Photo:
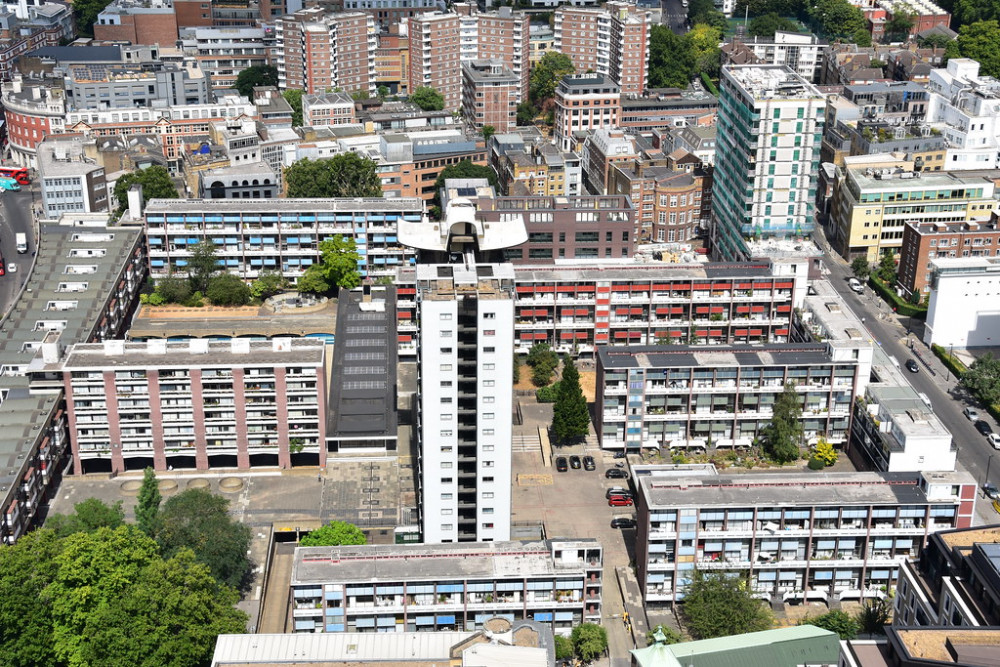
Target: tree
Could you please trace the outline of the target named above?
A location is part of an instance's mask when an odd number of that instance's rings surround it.
[[[354,239],[338,236],[319,243],[320,261],[308,267],[304,275],[298,279],[297,289],[301,292],[325,294],[336,288],[351,289],[361,284],[361,277],[358,267],[360,255],[357,251]]]
[[[995,20],[1000,19],[1000,0],[955,0],[953,12],[953,25],[960,31],[961,27],[982,21]]]
[[[433,203],[440,207],[440,192],[444,185],[446,179],[460,179],[479,178],[486,179],[492,187],[497,188],[498,184],[496,172],[490,167],[476,164],[469,160],[463,160],[457,163],[447,166],[440,172],[435,182]]]
[[[890,19],[885,23],[884,34],[887,41],[906,41],[914,25],[915,14],[909,12],[904,9],[900,9],[894,13]]]
[[[764,453],[772,460],[779,463],[786,463],[798,459],[800,452],[800,443],[803,432],[801,421],[802,407],[802,401],[792,382],[785,383],[783,392],[778,395],[773,406],[771,420],[761,431],[761,435],[764,441]]]
[[[867,280],[871,273],[871,266],[866,257],[862,256],[854,257],[850,266],[853,275],[859,280],[863,282]]]
[[[816,617],[808,617],[802,620],[798,625],[812,625],[833,632],[837,633],[841,640],[849,640],[854,638],[858,634],[859,626],[858,621],[850,615],[840,610],[835,610]]]
[[[164,303],[183,303],[189,299],[192,293],[190,281],[173,275],[168,275],[167,277],[160,279],[156,286],[155,293],[161,296]]]
[[[214,305],[223,306],[242,306],[248,304],[252,298],[250,287],[238,276],[227,273],[223,273],[210,279],[205,295]]]
[[[334,198],[357,197],[382,197],[381,179],[378,175],[377,166],[373,160],[349,151],[330,158],[314,160],[306,159],[300,160],[285,169],[288,197],[293,198]]]
[[[180,198],[169,173],[163,166],[154,165],[147,168],[125,174],[118,179],[113,190],[113,196],[118,203],[117,216],[126,210],[128,203],[128,191],[134,183],[142,186],[142,205],[152,199],[173,199]]]
[[[881,256],[877,267],[875,270],[876,276],[883,282],[891,286],[896,280],[897,269],[895,258],[891,251],[886,251]]]
[[[689,38],[675,34],[668,26],[659,24],[651,26],[649,45],[649,75],[650,87],[655,88],[670,87],[687,88],[695,74],[697,58],[692,44]]]
[[[705,639],[767,630],[773,626],[773,616],[763,602],[753,596],[744,577],[720,572],[706,572],[694,569],[691,573],[691,581],[686,588],[681,613],[689,633],[697,639]]]
[[[646,632],[646,639],[647,645],[651,645],[658,641],[663,644],[668,645],[676,644],[684,641],[682,636],[676,629],[660,624]],[[658,635],[662,635],[662,640],[658,640]]]
[[[959,56],[976,60],[980,63],[980,74],[996,77],[1000,75],[1000,25],[997,20],[985,20],[961,26],[957,40],[949,44],[946,52],[950,58]]]
[[[852,5],[846,0],[818,0],[806,11],[815,29],[823,36],[829,39],[855,38],[859,30],[868,33],[870,43],[870,34],[867,30],[867,23],[863,13],[859,8]]]
[[[74,505],[74,513],[66,515],[60,514],[50,515],[45,521],[45,527],[61,538],[78,532],[93,532],[103,527],[114,529],[125,524],[124,513],[121,500],[109,505],[96,498],[90,498]]]
[[[992,353],[988,353],[974,361],[967,371],[960,378],[961,385],[966,388],[981,401],[988,406],[1000,401],[1000,359],[994,358]]]
[[[555,656],[556,660],[569,660],[573,658],[574,654],[573,642],[569,638],[559,635],[555,635]]]
[[[556,87],[563,77],[575,73],[575,67],[569,56],[557,51],[546,51],[537,64],[532,67],[529,82],[529,98],[533,106],[537,108],[543,107],[544,102],[554,97]]]
[[[320,528],[312,531],[301,538],[300,546],[328,546],[351,545],[364,545],[367,541],[364,532],[356,526],[350,523],[339,521],[331,521]]]
[[[266,299],[274,295],[279,293],[288,286],[288,281],[279,273],[275,271],[263,271],[258,274],[258,278],[250,284],[250,292],[253,297],[257,299]]]
[[[750,20],[747,28],[750,35],[768,37],[773,37],[777,31],[793,32],[798,30],[798,26],[795,21],[783,17],[774,12],[770,12],[754,18]]]
[[[592,623],[584,623],[572,629],[571,638],[576,655],[581,659],[588,662],[594,660],[606,651],[608,645],[605,627]]]
[[[444,109],[445,101],[442,94],[433,87],[425,86],[421,86],[414,89],[409,98],[410,101],[424,111],[435,111]]]
[[[837,461],[839,456],[835,448],[829,441],[821,437],[814,448],[813,457],[822,460],[825,466],[833,466]]]
[[[0,654],[3,664],[15,667],[28,667],[57,664],[53,647],[54,641],[50,601],[45,594],[46,587],[55,577],[58,570],[56,559],[62,550],[64,542],[51,530],[44,529],[25,534],[13,545],[0,547]]]
[[[255,65],[240,71],[237,77],[233,88],[237,89],[240,95],[250,98],[255,87],[267,86],[274,87],[278,86],[279,81],[277,67],[270,65]]]
[[[151,537],[155,535],[156,521],[162,497],[158,487],[158,482],[153,468],[147,467],[144,472],[143,481],[139,491],[135,513],[137,526],[143,533]]]
[[[685,37],[689,40],[695,59],[696,73],[705,73],[714,78],[719,76],[721,65],[721,51],[719,45],[722,40],[723,30],[706,24],[695,24]]]
[[[558,356],[547,343],[535,343],[529,351],[526,362],[532,369],[532,383],[540,387],[548,385],[559,363]]]
[[[484,125],[481,131],[484,138],[484,142],[488,143],[490,139],[496,132],[496,128],[491,125]]]
[[[918,46],[922,48],[945,48],[954,40],[945,34],[931,34],[924,37],[918,38]]]
[[[529,126],[533,124],[538,112],[529,101],[525,101],[517,106],[517,125],[522,126]]]
[[[716,9],[713,0],[691,0],[688,10],[688,17],[691,25],[706,24],[717,28],[721,30],[725,30],[728,24],[723,13]],[[784,12],[787,13],[796,13],[794,12]]]
[[[81,36],[93,37],[93,25],[96,21],[100,13],[110,4],[112,0],[74,0],[71,4],[76,26]]]
[[[199,561],[207,565],[216,581],[239,589],[247,584],[251,565],[247,555],[252,534],[248,527],[232,519],[228,514],[229,501],[204,489],[188,489],[164,502],[157,521],[156,540],[164,557],[176,556],[182,549],[191,549]]]
[[[187,265],[188,277],[192,290],[204,292],[208,287],[210,280],[219,270],[219,261],[217,257],[215,245],[211,240],[205,239],[193,246]]]
[[[862,604],[861,610],[857,613],[856,618],[859,633],[870,635],[878,634],[885,635],[884,626],[890,622],[892,608],[891,603],[891,598],[885,597],[880,599],[866,599]]]
[[[303,123],[303,107],[302,100],[304,91],[297,89],[287,89],[282,92],[283,97],[292,108],[292,127],[300,127]]]
[[[590,416],[586,401],[580,385],[579,373],[572,360],[567,358],[564,362],[563,373],[555,403],[553,407],[553,415],[551,428],[557,442],[561,444],[568,444],[587,435],[590,424]]]

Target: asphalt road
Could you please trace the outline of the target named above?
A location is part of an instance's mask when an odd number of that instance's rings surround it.
[[[661,24],[669,26],[672,31],[677,34],[683,34],[687,32],[688,28],[687,24],[688,8],[682,5],[682,0],[660,0],[661,4]]]
[[[29,188],[34,186],[26,186],[20,192],[0,191],[0,250],[6,266],[13,262],[17,267],[17,272],[11,273],[8,269],[0,279],[0,313],[7,313],[21,284],[26,278],[31,265],[31,252],[35,249],[36,241],[33,236],[32,211],[32,194]],[[17,255],[15,239],[16,233],[24,233],[28,236],[29,254]]]
[[[849,289],[847,281],[851,274],[849,268],[841,261],[827,258],[826,265],[830,272],[829,278],[834,287],[865,321],[865,325],[875,341],[901,364],[912,358],[918,361],[919,373],[907,373],[914,388],[929,397],[936,415],[951,433],[958,448],[959,467],[971,473],[980,486],[985,482],[988,466],[990,480],[1000,486],[1000,456],[962,413],[963,408],[971,405],[977,408],[981,418],[986,420],[998,432],[998,425],[974,399],[961,387],[922,341],[923,323],[913,319],[912,333],[908,333],[905,325],[910,318],[901,318],[903,325],[891,312],[891,308],[866,286],[864,295],[858,295]],[[999,518],[980,492],[976,514],[992,523],[1000,522]],[[908,338],[914,347],[912,352],[907,345]]]

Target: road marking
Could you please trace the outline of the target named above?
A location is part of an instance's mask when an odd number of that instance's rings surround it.
[[[519,486],[547,486],[553,484],[553,479],[551,474],[517,474],[517,482]]]

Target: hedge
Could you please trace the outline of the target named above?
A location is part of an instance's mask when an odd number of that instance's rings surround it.
[[[706,72],[701,72],[701,77],[706,89],[712,94],[717,97],[721,94],[718,89]]]
[[[869,277],[869,285],[886,301],[891,305],[898,314],[913,317],[920,319],[925,319],[927,314],[927,308],[908,303],[899,298],[891,288],[873,275]]]
[[[968,369],[960,359],[951,355],[940,345],[935,344],[931,346],[933,352],[942,362],[946,367],[956,378],[960,378]]]

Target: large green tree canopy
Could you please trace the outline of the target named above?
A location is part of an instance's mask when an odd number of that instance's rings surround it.
[[[985,20],[961,26],[957,40],[948,44],[946,52],[949,58],[958,57],[972,58],[980,63],[980,74],[995,77],[1000,76],[1000,25],[997,20]]]
[[[278,72],[277,68],[271,65],[255,65],[240,71],[233,88],[237,89],[240,94],[247,97],[251,97],[253,92],[253,88],[261,86],[270,86],[275,87],[279,84]]]
[[[548,51],[541,58],[537,64],[532,67],[529,83],[529,97],[533,105],[537,108],[542,108],[547,100],[553,97],[560,80],[565,76],[575,72],[575,67],[569,56],[557,51]]]
[[[122,175],[117,181],[113,191],[114,197],[118,204],[118,213],[123,212],[128,205],[127,193],[133,184],[140,184],[142,188],[142,202],[144,206],[148,200],[156,198],[163,199],[170,199],[179,198],[178,192],[168,171],[163,166],[155,165],[147,168],[138,170]]]
[[[352,152],[346,152],[333,157],[314,160],[308,159],[299,160],[284,170],[288,197],[323,198],[364,197],[382,197],[381,181],[375,161]]]

